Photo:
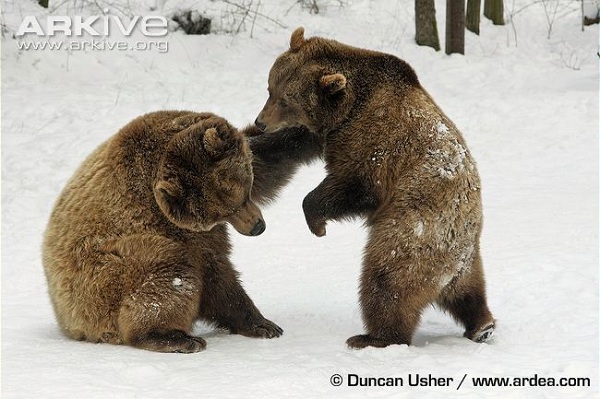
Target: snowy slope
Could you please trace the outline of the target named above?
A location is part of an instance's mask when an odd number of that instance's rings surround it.
[[[192,37],[176,32],[169,35],[169,52],[145,51],[19,51],[12,34],[26,15],[43,15],[32,0],[2,2],[2,21],[8,30],[2,41],[2,398],[243,398],[415,397],[506,398],[598,398],[598,26],[580,30],[576,3],[561,3],[550,37],[542,5],[529,0],[507,2],[507,11],[518,11],[513,24],[498,28],[483,20],[480,37],[467,33],[467,56],[448,56],[414,45],[413,2],[406,0],[361,0],[327,1],[316,16],[290,1],[262,0],[259,11],[285,25],[283,29],[260,15],[239,34]],[[41,236],[56,197],[74,170],[89,152],[128,121],[145,112],[162,109],[186,109],[217,112],[239,126],[253,121],[266,99],[266,76],[275,57],[286,49],[291,29],[303,24],[307,36],[324,35],[350,44],[394,53],[414,66],[424,86],[463,132],[477,160],[483,183],[485,225],[482,244],[490,307],[499,323],[496,339],[491,344],[476,344],[461,337],[463,331],[446,315],[432,308],[425,313],[413,345],[355,351],[345,348],[345,339],[362,331],[356,292],[365,233],[359,221],[329,225],[326,238],[314,238],[306,228],[300,205],[303,197],[325,176],[320,163],[302,169],[276,202],[262,211],[269,228],[256,239],[234,235],[235,259],[247,290],[262,312],[285,329],[283,337],[273,340],[257,340],[229,335],[199,324],[196,331],[208,341],[207,351],[192,355],[158,354],[130,348],[70,341],[60,334],[50,306],[40,258]],[[472,377],[588,377],[592,387],[474,387]],[[330,384],[332,374],[405,378],[404,387],[335,387]],[[408,375],[454,378],[449,387],[408,387]],[[175,11],[183,2],[164,0],[154,13]],[[151,14],[142,1],[129,3],[139,15]],[[443,33],[444,4],[437,4],[439,29]],[[96,13],[80,7],[56,13]],[[187,3],[217,6],[208,0]]]

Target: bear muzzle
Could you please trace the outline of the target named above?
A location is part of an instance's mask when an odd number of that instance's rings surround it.
[[[257,236],[263,233],[266,229],[266,224],[263,219],[259,219],[253,228],[250,233],[250,236]]]
[[[258,129],[262,132],[264,133],[267,127],[267,125],[260,121],[258,117],[257,117],[255,121],[255,124]]]
[[[257,236],[263,233],[266,229],[266,224],[259,209],[252,201],[248,201],[245,206],[232,215],[225,220],[230,223],[239,233],[248,236]]]
[[[261,133],[276,133],[285,128],[289,127],[290,125],[289,123],[280,120],[272,121],[271,118],[264,117],[262,111],[261,114],[256,118],[255,122],[255,126],[259,129]]]

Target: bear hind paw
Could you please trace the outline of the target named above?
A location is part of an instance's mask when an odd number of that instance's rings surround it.
[[[493,339],[495,328],[495,322],[493,321],[488,323],[474,331],[470,332],[465,332],[464,336],[475,342],[480,343],[488,342]]]
[[[171,353],[195,353],[204,350],[206,347],[206,341],[199,337],[193,337],[180,330],[162,331],[154,330],[136,339],[132,343],[133,346],[144,349],[153,351]]]
[[[357,335],[347,339],[346,343],[349,348],[356,349],[362,349],[370,346],[379,348],[383,348],[396,343],[385,340],[373,337],[369,335]]]

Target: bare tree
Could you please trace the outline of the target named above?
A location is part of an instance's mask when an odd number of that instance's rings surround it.
[[[416,43],[419,45],[428,46],[433,48],[437,51],[440,51],[440,46],[436,21],[434,0],[415,0]]]
[[[504,7],[503,0],[484,0],[484,16],[492,21],[494,25],[505,25],[504,18]]]
[[[480,24],[481,4],[481,0],[467,0],[466,22],[465,20],[466,29],[478,35],[480,32],[479,28]]]
[[[445,50],[446,54],[459,53],[464,55],[465,24],[465,0],[447,0],[446,3],[447,10],[446,15],[446,37]]]

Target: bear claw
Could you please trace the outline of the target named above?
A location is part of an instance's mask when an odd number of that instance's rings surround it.
[[[185,343],[181,343],[181,347],[172,351],[175,353],[194,353],[202,351],[206,348],[206,342],[204,339],[197,337],[190,337],[189,341]]]
[[[277,338],[283,334],[283,329],[274,323],[270,321],[265,319],[262,323],[254,326],[247,330],[237,332],[240,334],[248,337],[259,338],[266,338],[268,339],[273,338]]]
[[[473,341],[478,343],[482,343],[490,341],[494,335],[495,325],[494,321],[485,325],[474,332],[469,334],[465,333],[465,337],[466,336]]]
[[[310,230],[314,235],[318,237],[322,237],[326,235],[326,223],[322,221],[316,221],[312,222],[307,222],[308,226]]]

